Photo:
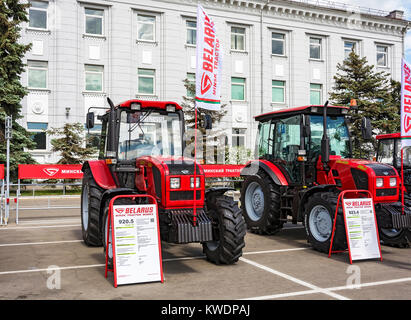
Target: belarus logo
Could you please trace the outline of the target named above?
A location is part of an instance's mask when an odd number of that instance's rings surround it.
[[[351,206],[352,204],[352,202],[350,201],[345,201],[345,203],[347,206]]]
[[[406,114],[405,113],[404,122],[404,129],[407,134],[408,132],[409,130],[410,132],[411,126],[411,117]]]
[[[116,212],[121,214],[122,213],[124,212],[124,208],[116,208],[115,210]]]
[[[45,168],[47,169],[43,169],[43,170],[47,175],[51,177],[55,175],[59,170],[60,169],[54,168]]]
[[[201,81],[201,94],[203,95],[211,88],[212,84],[211,80],[207,74],[205,73],[203,73]]]

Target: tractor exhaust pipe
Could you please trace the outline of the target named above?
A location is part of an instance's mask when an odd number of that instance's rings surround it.
[[[330,141],[327,132],[327,113],[328,101],[325,102],[323,109],[323,134],[321,142],[321,156],[322,162],[324,166],[328,165],[329,159]]]
[[[108,140],[108,151],[114,152],[115,153],[116,152],[115,147],[116,136],[115,131],[116,119],[115,112],[115,108],[114,104],[110,98],[108,97],[107,96],[107,101],[110,107],[110,111],[109,124],[110,128],[109,133],[110,131],[110,136]]]

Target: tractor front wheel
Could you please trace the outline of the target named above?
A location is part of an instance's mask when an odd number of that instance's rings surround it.
[[[238,261],[242,254],[242,249],[245,245],[244,239],[246,232],[246,225],[241,211],[238,207],[237,203],[230,197],[222,195],[210,197],[207,203],[207,213],[212,220],[213,228],[213,241],[203,242],[203,250],[208,260],[217,264],[232,264]]]
[[[328,253],[330,246],[338,195],[332,192],[318,192],[311,196],[305,206],[304,215],[305,213],[305,227],[309,243],[311,244],[314,249],[321,252]],[[345,250],[347,247],[344,219],[343,218],[342,208],[340,205],[337,217],[336,228],[333,243],[333,250]]]

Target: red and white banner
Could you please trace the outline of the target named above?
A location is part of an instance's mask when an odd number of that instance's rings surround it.
[[[221,165],[215,164],[217,165],[202,165],[204,172],[206,178],[227,177],[240,177],[240,173],[242,169],[243,169],[245,165],[231,165],[229,164],[225,165]]]
[[[402,87],[401,96],[401,127],[402,147],[411,146],[411,68],[409,64],[402,58],[402,76],[401,83]]]
[[[5,168],[4,170],[4,164],[0,164],[0,180],[3,180],[5,176],[4,172]]]
[[[82,165],[57,165],[47,164],[43,165],[39,164],[35,165],[31,164],[19,164],[18,167],[18,178],[21,179],[81,179],[83,176],[83,172],[81,171]]]
[[[222,59],[222,51],[221,44],[216,35],[216,31],[214,23],[206,13],[201,5],[198,5],[197,14],[197,36],[196,51],[197,55],[196,64],[196,107],[211,110],[220,110],[221,105],[220,96],[221,79]]]

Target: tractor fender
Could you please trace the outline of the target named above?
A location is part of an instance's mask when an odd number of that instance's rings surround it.
[[[263,170],[272,180],[276,185],[281,186],[288,186],[288,181],[278,167],[274,164],[269,161],[259,159],[261,160],[255,160],[249,161],[241,171],[239,176],[245,176],[256,175],[259,170]]]
[[[234,191],[237,189],[230,187],[214,187],[207,189],[205,192],[205,196],[206,200],[211,201],[212,201],[213,197],[223,195],[225,192],[230,191]]]
[[[108,167],[104,160],[91,160],[93,161],[88,161],[84,162],[84,163],[81,170],[84,172],[87,168],[90,168],[91,173],[94,179],[99,186],[105,190],[117,188],[117,187],[112,176],[111,172]]]
[[[304,215],[304,205],[306,201],[308,201],[309,197],[315,193],[320,192],[334,191],[332,190],[339,191],[336,189],[336,185],[330,184],[326,184],[324,185],[320,185],[305,189],[302,189],[304,190],[300,192],[300,198],[298,214],[298,221],[303,221]]]
[[[136,191],[136,190],[129,188],[117,188],[113,189],[109,189],[107,190],[103,193],[101,203],[104,204],[106,203],[106,201],[118,195],[125,195],[138,194]],[[101,215],[104,211],[104,205],[102,206],[101,207],[102,211],[100,213]]]

